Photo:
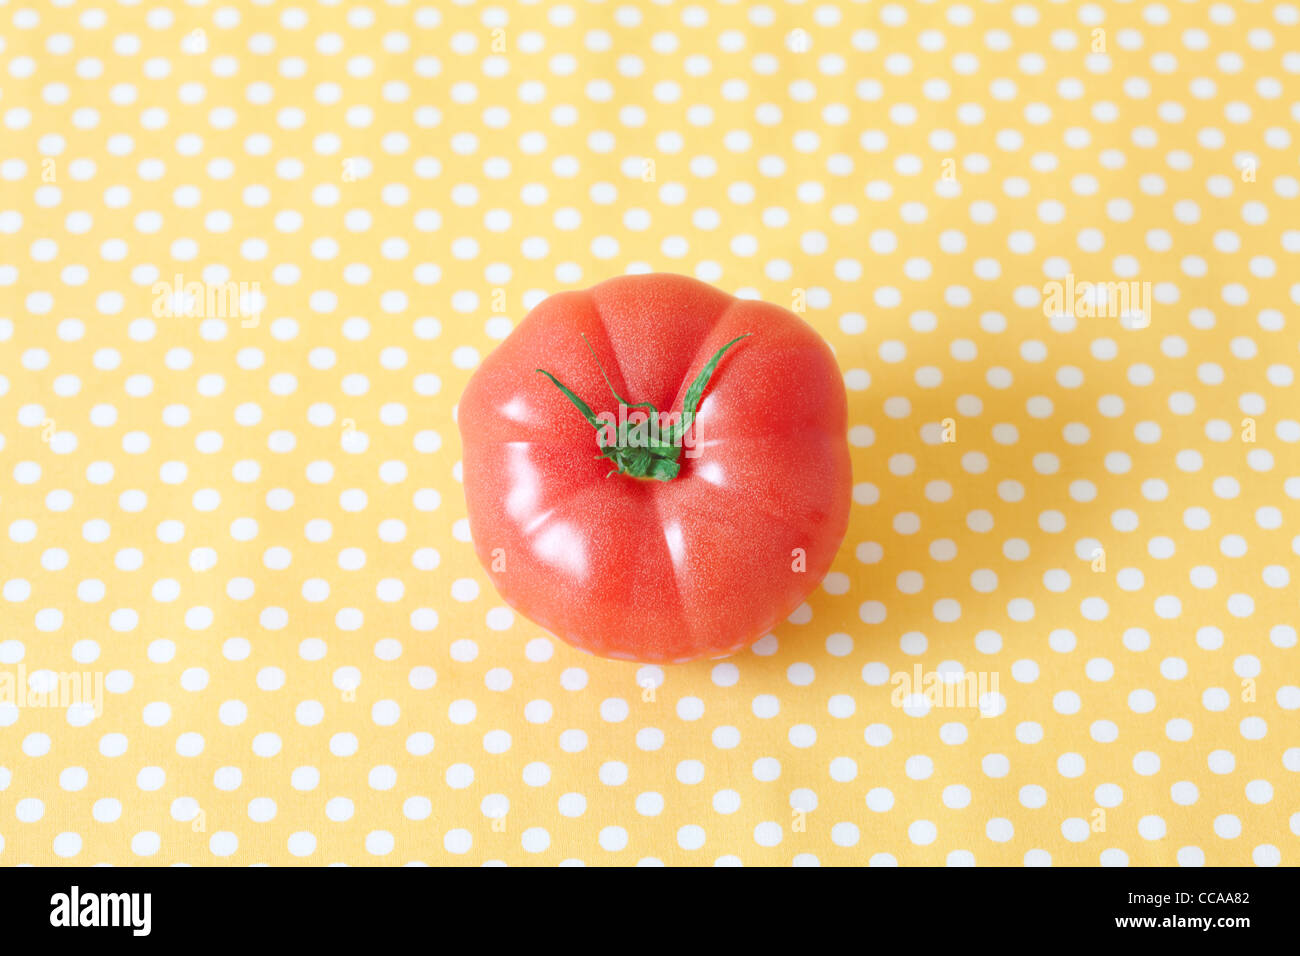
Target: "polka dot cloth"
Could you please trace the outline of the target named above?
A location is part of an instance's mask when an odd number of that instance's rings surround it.
[[[1300,861],[1300,741],[1296,574],[1300,524],[1297,113],[1296,4],[1258,3],[405,3],[50,3],[0,8],[0,534],[0,691],[0,863],[1021,864],[1295,864]],[[454,403],[477,364],[545,294],[648,269],[688,274],[800,310],[834,346],[849,390],[855,477],[851,526],[832,573],[793,617],[736,658],[671,669],[586,658],[506,609],[471,556]],[[85,672],[99,705],[61,693],[61,677]]]

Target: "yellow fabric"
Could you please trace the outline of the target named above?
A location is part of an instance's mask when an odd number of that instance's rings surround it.
[[[3,618],[0,652],[0,863],[155,863],[857,864],[1295,864],[1300,857],[1296,562],[1300,490],[1297,411],[1296,7],[1288,4],[823,3],[362,5],[11,3],[0,10],[0,407]],[[732,660],[660,669],[589,659],[502,607],[468,544],[454,405],[475,365],[544,294],[646,269],[690,274],[797,309],[833,344],[849,385],[855,484],[851,525],[832,574],[790,621]],[[988,709],[900,699],[918,666],[924,693],[934,672],[969,672]],[[103,683],[102,715],[75,704],[73,671]]]

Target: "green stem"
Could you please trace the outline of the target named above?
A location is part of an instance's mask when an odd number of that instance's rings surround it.
[[[730,341],[713,355],[693,381],[684,398],[681,421],[657,436],[659,413],[651,402],[631,403],[619,396],[589,342],[583,337],[612,395],[625,408],[648,408],[655,424],[654,429],[648,429],[650,420],[634,423],[626,421],[618,427],[612,441],[606,442],[603,437],[612,423],[599,418],[584,401],[549,372],[539,368],[576,408],[597,432],[597,445],[602,450],[599,456],[608,459],[614,466],[608,474],[624,474],[634,478],[670,481],[679,474],[682,439],[695,420],[705,390],[724,354],[750,333],[746,333]]]

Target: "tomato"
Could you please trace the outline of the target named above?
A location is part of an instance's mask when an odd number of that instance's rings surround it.
[[[655,274],[615,277],[589,289],[555,294],[538,304],[471,377],[456,411],[463,445],[463,479],[475,552],[507,604],[581,650],[624,660],[671,662],[727,655],[757,640],[797,608],[828,571],[846,531],[851,489],[846,392],[830,348],[811,327],[789,311],[768,303],[738,299],[688,276]]]

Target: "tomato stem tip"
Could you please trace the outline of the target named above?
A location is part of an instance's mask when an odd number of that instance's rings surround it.
[[[645,422],[629,423],[625,414],[615,430],[613,422],[604,420],[594,413],[588,404],[551,373],[541,368],[536,369],[553,383],[596,431],[597,446],[602,450],[596,457],[609,459],[614,467],[605,477],[618,473],[634,478],[668,481],[678,476],[683,437],[694,422],[706,388],[724,354],[735,345],[753,333],[745,333],[733,339],[716,351],[693,381],[684,398],[680,422],[667,427],[657,438],[652,437],[644,441],[631,441],[631,429],[641,429]],[[630,403],[618,394],[590,343],[584,333],[582,337],[613,397],[626,409],[647,408],[655,419],[657,427],[660,414],[651,402]]]

